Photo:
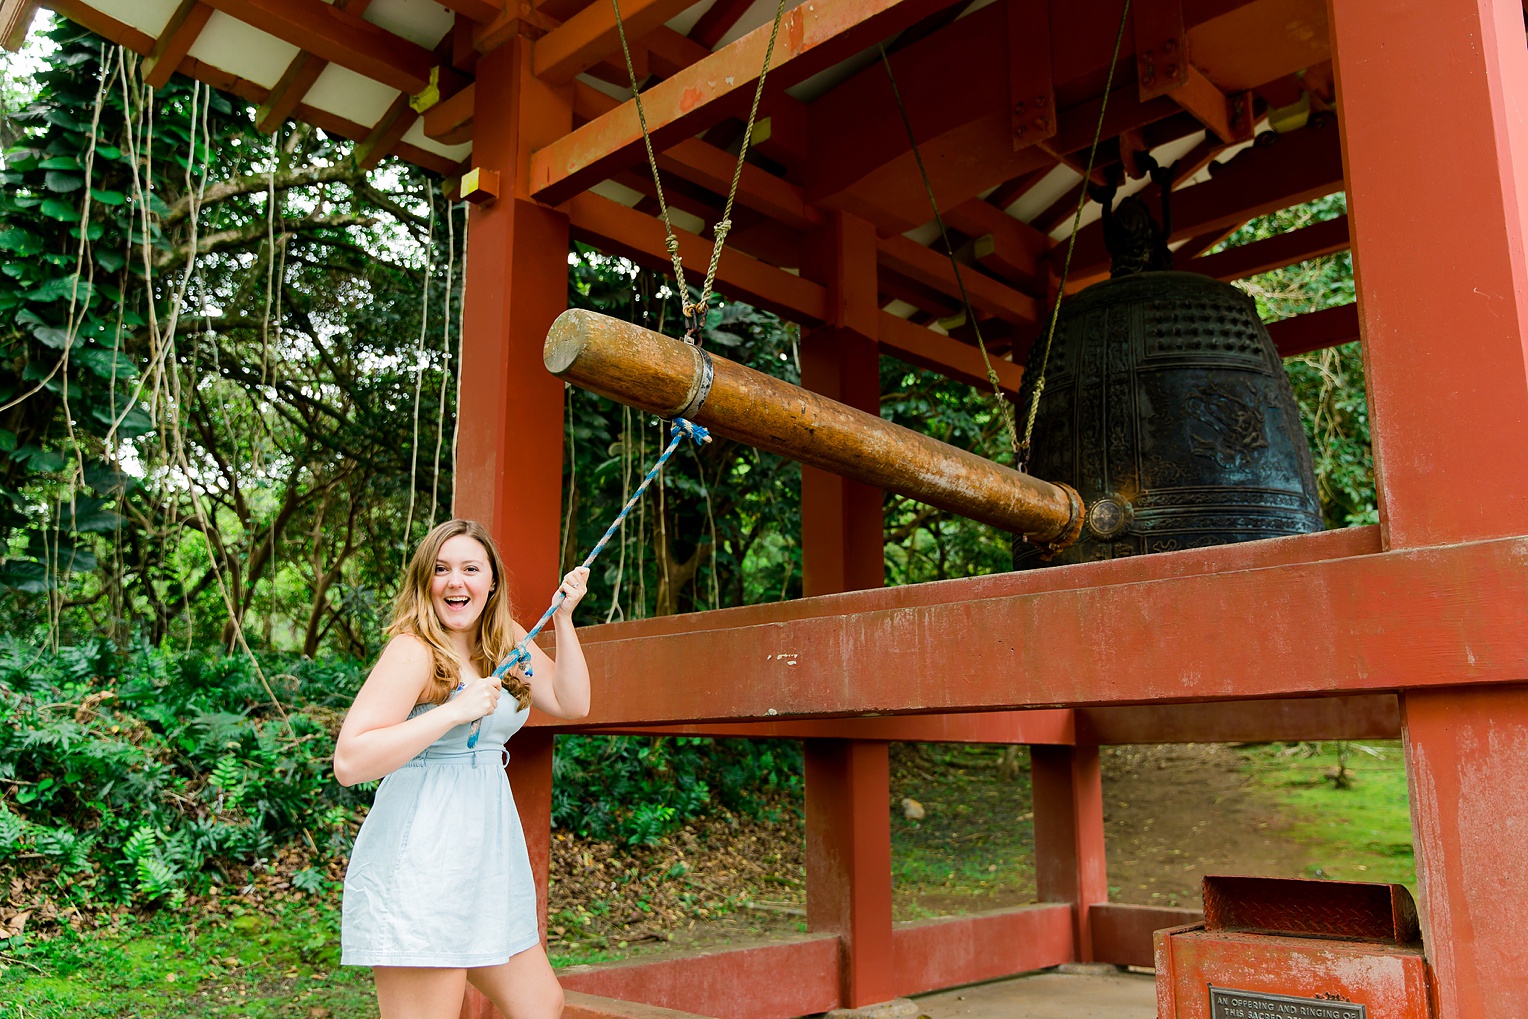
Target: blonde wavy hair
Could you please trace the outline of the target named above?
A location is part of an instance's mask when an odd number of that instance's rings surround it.
[[[431,651],[434,669],[423,703],[443,704],[458,686],[462,665],[438,616],[430,595],[436,561],[445,542],[463,534],[476,540],[487,553],[492,575],[491,589],[479,618],[473,663],[485,677],[508,656],[514,645],[514,628],[505,580],[506,570],[490,533],[477,521],[454,519],[436,526],[421,541],[409,565],[404,583],[395,600],[393,621],[385,631],[388,636],[410,635],[424,642]],[[530,704],[530,688],[524,679],[506,674],[502,682],[522,710]]]

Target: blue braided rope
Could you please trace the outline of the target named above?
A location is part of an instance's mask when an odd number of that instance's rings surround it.
[[[589,567],[602,552],[628,515],[683,441],[688,437],[697,447],[712,441],[708,429],[682,418],[673,420],[671,441],[580,566]],[[565,598],[565,594],[559,589],[547,610],[491,675],[500,679],[519,664],[525,663],[524,676],[531,677],[529,645],[542,630]],[[472,723],[467,745],[474,749],[479,737],[482,719]]]

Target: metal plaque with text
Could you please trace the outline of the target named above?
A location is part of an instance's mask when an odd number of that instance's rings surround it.
[[[1211,1019],[1367,1019],[1366,1005],[1328,999],[1296,997],[1210,986],[1209,993]]]

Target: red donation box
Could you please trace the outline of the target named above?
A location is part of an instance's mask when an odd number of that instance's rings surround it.
[[[1203,879],[1204,922],[1155,932],[1158,1019],[1427,1019],[1433,1015],[1430,973],[1425,959],[1414,902],[1404,886],[1369,883],[1222,876]]]

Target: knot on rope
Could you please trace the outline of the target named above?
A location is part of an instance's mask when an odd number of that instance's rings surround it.
[[[711,442],[711,436],[709,430],[684,418],[675,418],[672,423],[672,434],[678,436],[682,434],[692,440],[697,447]]]

